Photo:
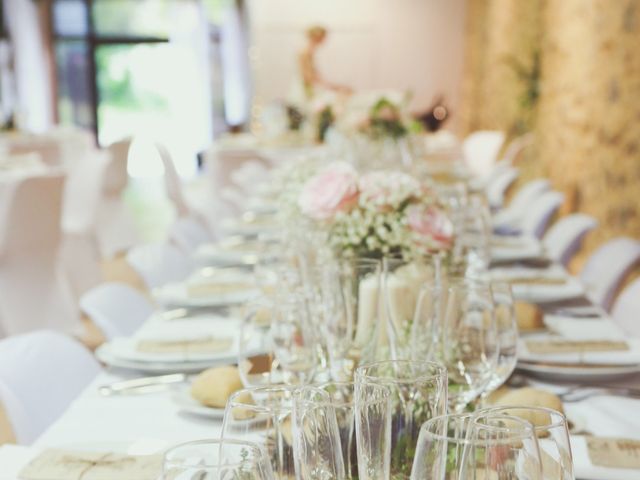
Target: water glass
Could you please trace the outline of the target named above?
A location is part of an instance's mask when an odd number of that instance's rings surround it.
[[[162,480],[270,480],[274,479],[270,463],[265,453],[258,445],[248,442],[227,439],[225,440],[217,439],[213,440],[203,440],[184,443],[171,448],[164,454]]]
[[[391,391],[386,386],[361,382],[355,384],[355,423],[358,477],[361,480],[388,480],[390,472],[392,423],[392,414]]]
[[[493,419],[475,419],[471,414],[449,414],[432,418],[421,427],[411,474],[411,480],[476,480],[480,479],[521,480],[542,480],[539,450],[533,427],[529,423],[515,417],[497,417]]]
[[[447,370],[441,365],[433,362],[402,360],[392,360],[377,362],[359,367],[356,371],[356,413],[359,417],[356,425],[366,418],[367,412],[361,409],[367,406],[366,398],[362,398],[363,389],[371,385],[387,388],[390,398],[390,430],[382,441],[389,443],[381,452],[389,452],[389,474],[395,479],[409,478],[420,425],[431,418],[445,413],[447,400]],[[363,476],[363,466],[360,456],[361,445],[374,443],[367,437],[372,434],[379,435],[379,428],[371,430],[357,429],[357,434],[360,476]],[[383,478],[388,478],[383,470],[378,473]],[[371,425],[372,421],[367,421],[366,425]]]
[[[543,476],[544,480],[574,480],[572,455],[568,427],[566,417],[562,413],[552,409],[541,407],[502,406],[498,407],[492,407],[482,410],[477,414],[489,417],[493,415],[507,415],[516,417],[530,422],[536,434],[540,450]]]
[[[250,388],[238,391],[231,395],[225,409],[221,436],[223,440],[230,438],[251,442],[265,450],[276,478],[294,477],[295,473],[293,447],[292,419],[294,387],[282,385]]]

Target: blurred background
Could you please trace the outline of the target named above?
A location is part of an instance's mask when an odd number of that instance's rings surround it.
[[[43,133],[55,128],[80,128],[91,134],[101,148],[131,136],[138,142],[131,151],[128,173],[134,178],[149,178],[163,174],[163,167],[144,145],[161,140],[171,153],[178,173],[185,180],[198,179],[198,154],[229,132],[263,132],[265,108],[286,99],[296,73],[296,54],[304,43],[304,31],[311,25],[323,25],[330,34],[317,59],[322,74],[357,91],[397,88],[411,93],[411,109],[416,115],[432,112],[437,105],[446,106],[446,121],[436,123],[461,137],[478,130],[501,130],[510,139],[531,131],[537,140],[519,158],[520,182],[545,175],[567,196],[563,213],[579,210],[597,217],[602,227],[588,239],[586,250],[615,235],[640,236],[640,214],[636,192],[640,171],[640,1],[636,0],[395,0],[392,7],[386,0],[153,0],[3,0],[0,36],[0,120],[4,129]]]

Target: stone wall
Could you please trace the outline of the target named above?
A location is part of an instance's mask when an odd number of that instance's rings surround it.
[[[492,128],[513,131],[514,119],[520,114],[513,107],[518,95],[517,81],[497,66],[507,51],[530,62],[531,52],[539,50],[541,61],[540,95],[536,108],[531,110],[536,142],[535,150],[522,167],[524,180],[541,175],[548,176],[556,189],[566,192],[567,200],[563,213],[579,211],[593,215],[601,222],[598,230],[589,236],[585,250],[589,252],[604,241],[621,234],[640,238],[640,0],[469,0],[478,15],[468,17],[467,34],[467,75],[464,86],[475,85],[474,89],[465,88],[465,121],[466,132],[482,128]],[[479,30],[484,32],[486,43],[479,41]]]

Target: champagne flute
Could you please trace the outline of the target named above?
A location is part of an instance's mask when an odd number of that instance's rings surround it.
[[[274,478],[269,461],[265,453],[258,445],[248,442],[227,439],[227,440],[214,439],[189,442],[172,447],[164,455],[162,480],[239,480],[273,480]]]
[[[240,390],[231,395],[226,406],[223,420],[221,438],[225,440],[230,438],[254,443],[265,450],[276,478],[294,477],[295,473],[293,449],[292,421],[293,399],[295,387],[280,385],[274,386],[257,387]]]
[[[389,443],[383,451],[390,451],[389,467],[391,476],[395,479],[409,478],[410,471],[420,426],[425,421],[434,416],[441,415],[446,412],[447,392],[447,372],[443,366],[434,362],[399,360],[377,362],[361,366],[356,371],[356,412],[360,417],[359,422],[364,417],[364,413],[357,410],[363,406],[359,402],[363,386],[376,385],[387,389],[390,395],[391,407],[391,429],[383,440]],[[359,462],[359,474],[363,475],[363,466],[360,460],[360,443],[372,444],[368,437],[372,431],[357,431]],[[377,434],[378,430],[372,430]]]

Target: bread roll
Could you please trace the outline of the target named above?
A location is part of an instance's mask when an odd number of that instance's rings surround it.
[[[518,326],[521,331],[526,331],[537,330],[544,328],[543,313],[537,306],[529,303],[516,301],[514,304],[517,322]]]
[[[238,370],[235,366],[222,366],[205,370],[196,377],[192,383],[191,390],[192,397],[205,406],[217,408],[224,408],[230,395],[243,388],[242,382]]]
[[[496,400],[496,405],[521,407],[544,407],[552,409],[562,413],[563,411],[563,404],[559,397],[550,392],[529,387],[509,391]],[[545,426],[550,424],[551,420],[546,412],[526,412],[522,410],[515,410],[511,412],[506,413],[515,415],[524,419],[530,422],[535,426]]]

